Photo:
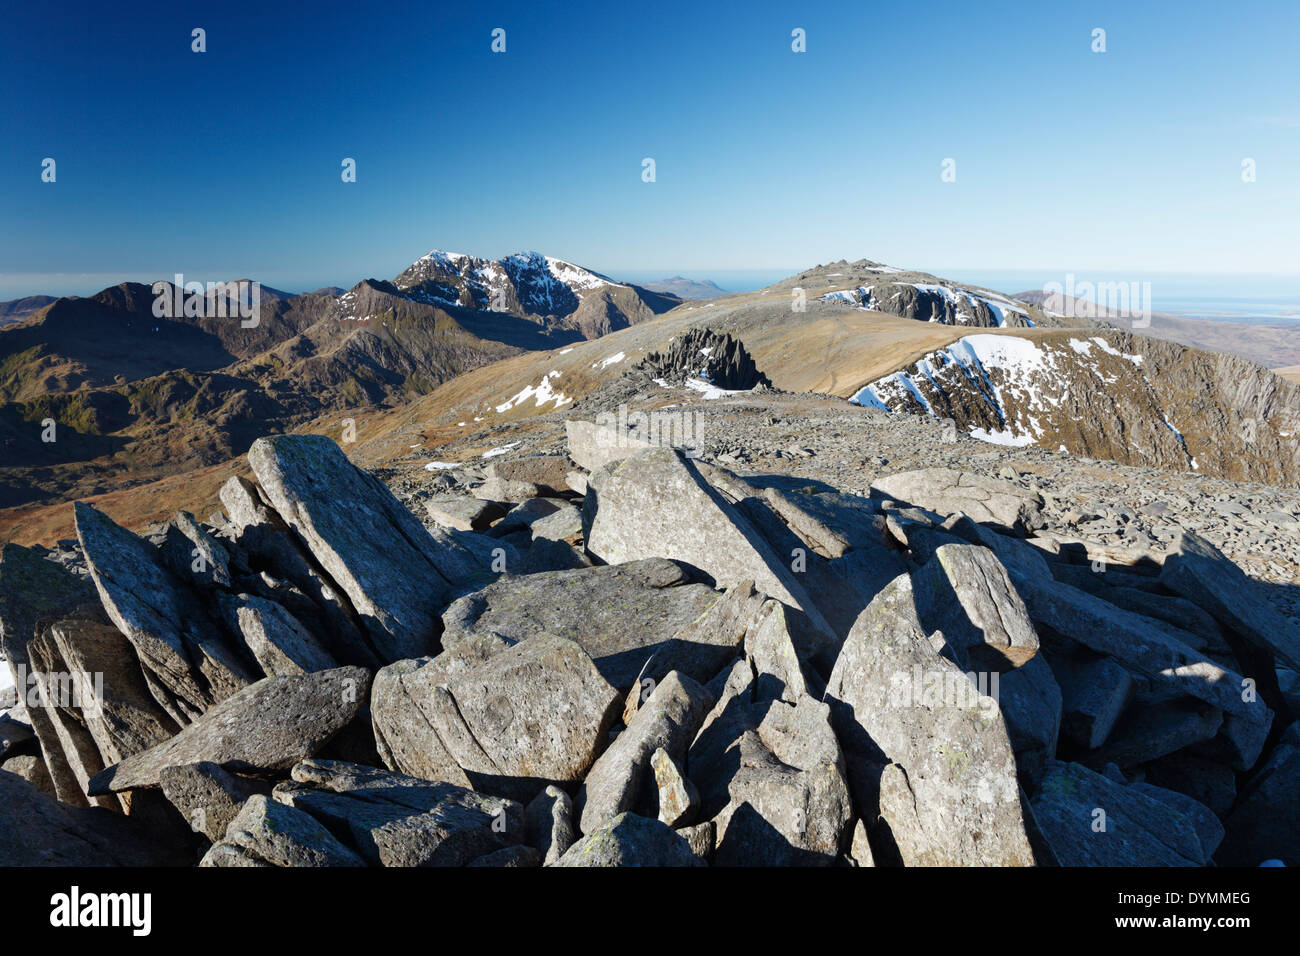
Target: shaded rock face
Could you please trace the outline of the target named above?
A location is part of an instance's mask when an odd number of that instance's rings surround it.
[[[71,807],[42,792],[16,775],[0,769],[0,866],[162,866],[179,864],[184,858],[175,847],[155,844],[145,826],[104,809]]]
[[[1120,784],[1077,764],[1053,764],[1032,804],[1035,818],[1062,866],[1129,866],[1138,865],[1183,866],[1205,865],[1224,833],[1210,813],[1211,829],[1217,828],[1217,836],[1207,839],[1197,829],[1195,810],[1208,811],[1195,801],[1156,787]]]
[[[700,379],[718,388],[729,390],[746,390],[761,386],[771,388],[771,382],[757,367],[741,342],[724,333],[720,334],[710,329],[695,328],[672,340],[671,345],[663,352],[652,352],[633,368],[650,379],[661,379],[672,384],[679,384],[688,379]]]

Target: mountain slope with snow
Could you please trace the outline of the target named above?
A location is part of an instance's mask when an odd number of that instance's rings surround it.
[[[392,284],[414,299],[442,307],[457,306],[463,308],[509,314],[577,330],[589,339],[644,321],[679,304],[679,299],[613,280],[569,262],[534,252],[525,252],[491,261],[463,254],[434,250],[415,262],[395,278]]]
[[[1297,484],[1300,470],[1300,388],[1241,358],[1199,351],[1122,332],[1056,331],[1026,335],[979,333],[969,335],[861,388],[851,399],[860,405],[950,419],[960,431],[990,443],[1013,446],[1034,445],[1094,458],[1198,472],[1235,479]]]

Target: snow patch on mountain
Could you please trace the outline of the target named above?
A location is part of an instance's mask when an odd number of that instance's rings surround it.
[[[496,412],[500,414],[519,406],[530,399],[534,399],[534,407],[539,408],[548,403],[553,403],[556,409],[572,402],[572,398],[555,389],[552,384],[552,380],[559,377],[560,373],[556,371],[552,371],[543,377],[541,381],[535,386],[528,386],[502,404],[495,406]]]

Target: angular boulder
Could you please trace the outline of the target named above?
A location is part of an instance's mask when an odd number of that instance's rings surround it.
[[[858,620],[842,649],[826,688],[838,732],[852,761],[877,763],[877,768],[857,767],[856,780],[878,780],[878,792],[857,794],[864,814],[877,805],[905,865],[1034,865],[1022,810],[1014,756],[1006,727],[995,701],[971,684],[962,670],[937,652],[918,622],[911,580],[904,574],[879,594]]]
[[[645,818],[631,813],[623,813],[577,841],[555,865],[562,867],[692,867],[706,865],[692,851],[690,844],[685,839],[659,820]]]
[[[626,728],[597,760],[586,776],[576,802],[581,832],[589,833],[624,811],[631,810],[647,815],[654,807],[654,773],[650,761],[656,750],[664,750],[675,759],[684,760],[687,749],[714,703],[713,695],[689,677],[673,672],[660,681]]]
[[[1240,568],[1206,540],[1191,532],[1183,531],[1172,544],[1160,575],[1161,583],[1206,610],[1228,628],[1260,647],[1267,649],[1292,668],[1300,669],[1300,628],[1277,610],[1260,594],[1258,585]]]
[[[978,523],[990,522],[1023,533],[1032,531],[1043,525],[1041,496],[1009,482],[945,468],[936,467],[892,474],[871,483],[873,491],[896,501],[917,506],[945,515],[961,513]]]
[[[363,668],[345,667],[308,674],[265,678],[219,704],[169,740],[101,771],[90,782],[91,795],[159,786],[162,773],[169,767],[208,761],[237,772],[286,770],[304,758],[314,755],[352,721],[366,701],[372,675]]]
[[[791,568],[789,558],[778,555],[746,517],[702,477],[698,468],[673,448],[657,447],[640,452],[592,475],[584,505],[584,536],[588,552],[611,564],[656,557],[680,560],[709,574],[721,588],[750,581],[757,590],[806,614],[811,624],[812,652],[834,641],[831,629]]]
[[[398,663],[380,673],[371,707],[376,737],[382,755],[394,770],[528,801],[549,784],[571,784],[581,779],[595,760],[618,713],[619,694],[598,672],[590,657],[573,641],[550,635],[540,635],[489,656],[480,663],[450,675],[438,659]]]
[[[132,642],[156,700],[180,723],[188,723],[212,705],[248,686],[261,675],[245,650],[231,643],[212,622],[197,595],[186,584],[163,565],[154,548],[89,505],[75,501],[74,508],[78,537],[103,606],[113,624]]]
[[[706,585],[693,580],[691,573],[673,560],[651,559],[616,565],[505,578],[453,602],[444,615],[443,647],[451,647],[471,634],[494,634],[513,642],[524,642],[540,634],[560,635],[577,641],[609,682],[619,688],[630,687],[651,655],[711,609],[722,596]]]
[[[391,661],[425,654],[435,646],[437,619],[449,595],[449,580],[441,571],[439,550],[427,531],[378,478],[353,465],[331,439],[314,435],[283,435],[255,440],[247,456],[269,501],[348,597],[373,648],[382,660]]]

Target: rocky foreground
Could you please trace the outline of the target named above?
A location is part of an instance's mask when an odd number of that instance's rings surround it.
[[[0,864],[158,864],[220,866],[1019,865],[1300,865],[1300,730],[1294,721],[1300,630],[1265,587],[1204,537],[1135,507],[1118,525],[1134,539],[1105,553],[1058,528],[1116,519],[1117,502],[1070,516],[1022,480],[941,466],[899,471],[845,488],[788,474],[737,475],[738,455],[693,457],[632,431],[571,418],[564,448],[443,473],[419,517],[325,437],[260,438],[248,453],[256,483],[235,477],[222,489],[223,512],[202,523],[184,512],[144,539],[77,503],[77,541],[49,554],[9,544],[0,555],[0,642],[20,700],[0,726]]]

